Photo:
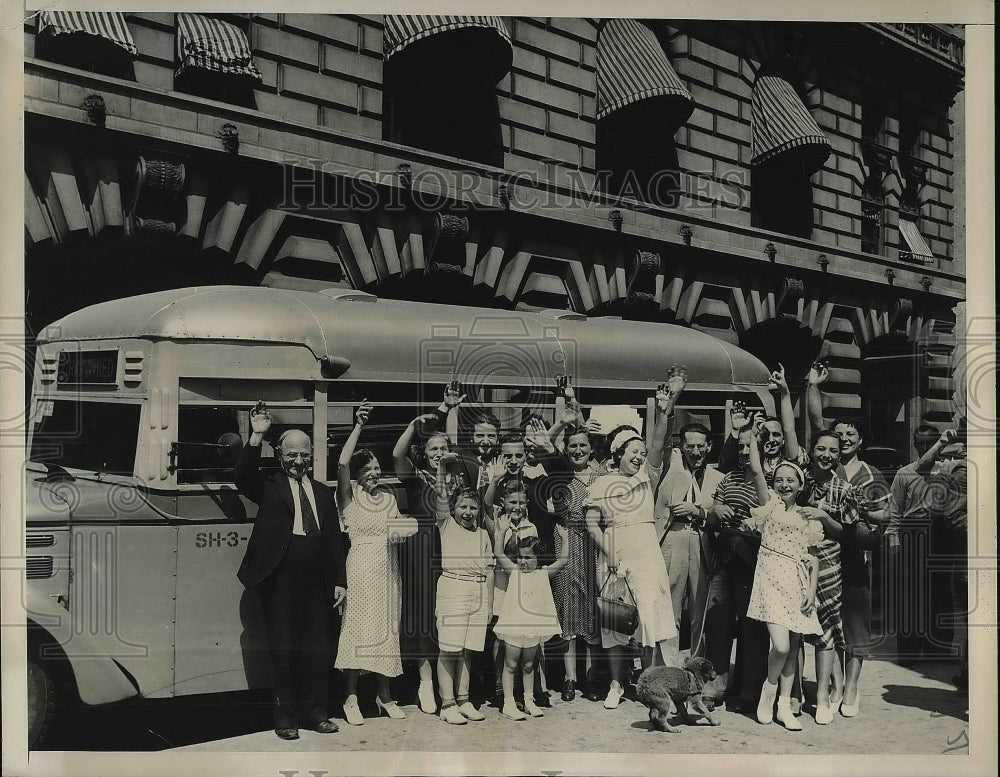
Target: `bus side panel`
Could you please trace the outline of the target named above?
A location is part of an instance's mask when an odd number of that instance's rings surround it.
[[[74,571],[70,596],[71,627],[74,633],[102,639],[108,647],[108,654],[120,663],[135,679],[142,694],[148,696],[167,696],[172,694],[174,645],[174,599],[176,564],[176,529],[167,525],[91,525],[73,527],[72,546]],[[64,647],[68,655],[73,650],[71,637],[70,645]]]
[[[267,686],[270,682],[270,664],[261,603],[255,591],[246,591],[236,575],[253,527],[253,523],[212,523],[180,527],[178,535],[177,640],[175,683],[177,695],[222,692]]]

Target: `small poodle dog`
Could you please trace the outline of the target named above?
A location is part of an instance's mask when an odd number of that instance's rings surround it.
[[[679,729],[669,724],[667,719],[678,710],[686,724],[693,724],[687,705],[688,701],[692,702],[696,711],[707,719],[712,726],[719,725],[705,705],[702,695],[703,685],[717,677],[713,665],[707,658],[693,657],[685,661],[683,668],[657,666],[649,668],[642,672],[637,683],[637,699],[648,707],[650,720],[655,728],[677,734]]]

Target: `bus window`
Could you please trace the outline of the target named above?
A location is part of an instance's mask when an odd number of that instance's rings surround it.
[[[30,457],[34,461],[98,473],[106,473],[132,476],[134,471],[141,408],[139,404],[119,402],[97,402],[54,399],[36,421]]]
[[[233,483],[236,458],[242,446],[249,439],[250,431],[249,411],[252,403],[244,401],[232,406],[200,404],[180,405],[178,412],[178,439],[174,447],[178,484],[203,483]],[[269,404],[272,420],[272,425],[262,445],[261,470],[277,469],[279,465],[274,448],[285,431],[292,428],[304,429],[309,434],[312,428],[312,412],[310,408],[275,407]]]
[[[440,401],[436,404],[422,408],[414,404],[375,404],[370,420],[363,430],[357,449],[368,449],[373,451],[382,468],[383,477],[394,477],[392,451],[405,428],[419,414],[432,411]],[[331,481],[336,479],[340,451],[354,424],[354,414],[358,405],[338,404],[328,406],[327,444],[328,448],[327,471],[326,480]]]

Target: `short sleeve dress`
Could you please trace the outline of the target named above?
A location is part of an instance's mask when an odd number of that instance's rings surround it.
[[[539,644],[560,633],[560,625],[557,616],[548,574],[543,569],[525,573],[518,568],[510,573],[507,594],[504,598],[499,617],[494,629],[495,634],[506,643],[520,647],[529,647]]]
[[[343,512],[342,521],[352,544],[345,562],[349,595],[346,602],[335,666],[339,669],[351,669],[378,673],[390,677],[402,674],[399,637],[401,587],[397,552],[390,545],[388,535],[389,521],[400,517],[395,497],[389,492],[380,490],[373,495],[356,488],[353,500]]]
[[[654,646],[661,641],[677,636],[668,577],[655,530],[653,485],[648,468],[644,468],[631,477],[615,472],[599,477],[590,487],[586,504],[599,508],[606,523],[605,536],[613,545],[621,560],[621,566],[628,570],[627,579],[635,597],[640,622],[634,638],[644,646]],[[604,647],[628,644],[628,637],[602,628],[602,643]],[[607,561],[602,555],[598,578],[598,587],[608,578]],[[659,472],[654,471],[654,478],[658,479]]]
[[[769,501],[765,506],[751,508],[751,517],[746,522],[747,528],[761,532],[762,540],[755,571],[754,582],[747,612],[748,617],[762,622],[778,624],[800,634],[821,634],[822,630],[814,607],[808,614],[801,613],[801,605],[808,583],[808,548],[817,546],[824,538],[823,526],[819,521],[807,520],[794,510],[787,510],[776,493],[771,492]]]

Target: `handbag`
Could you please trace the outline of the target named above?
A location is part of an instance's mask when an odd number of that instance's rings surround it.
[[[601,628],[605,629],[627,636],[632,636],[638,628],[639,620],[639,613],[632,590],[625,576],[619,576],[613,573],[609,573],[600,590],[597,602]],[[606,595],[605,592],[613,576],[615,580],[615,586]]]

